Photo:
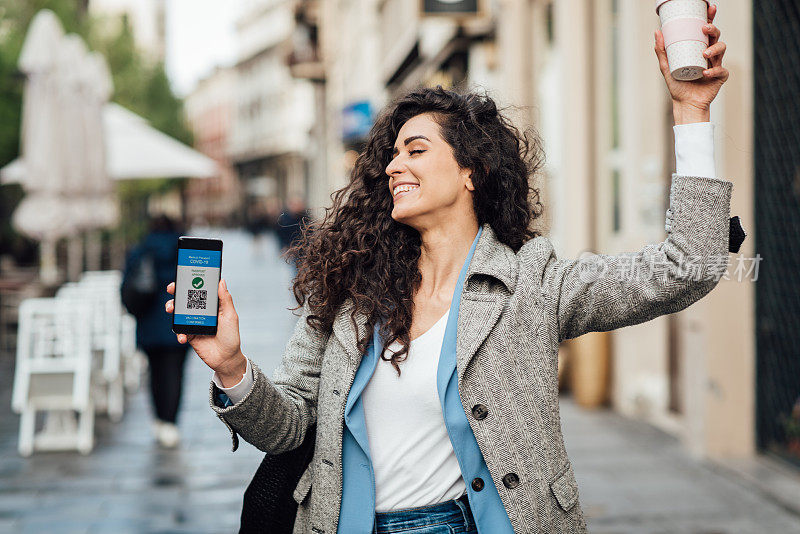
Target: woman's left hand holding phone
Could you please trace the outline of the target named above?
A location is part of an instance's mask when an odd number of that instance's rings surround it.
[[[234,307],[231,295],[227,289],[224,279],[220,279],[218,290],[219,307],[217,333],[213,335],[176,334],[179,343],[189,343],[201,359],[212,369],[216,371],[224,387],[229,387],[239,382],[246,371],[247,361],[240,348],[239,322],[237,313]],[[170,299],[165,305],[166,313],[174,313],[174,299]],[[174,295],[175,291],[175,283],[171,282],[167,287],[167,292]]]

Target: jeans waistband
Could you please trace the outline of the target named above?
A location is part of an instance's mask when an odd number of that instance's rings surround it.
[[[376,513],[376,532],[380,534],[413,527],[442,523],[465,527],[467,531],[474,529],[474,521],[468,501],[467,492],[458,498],[431,505]]]

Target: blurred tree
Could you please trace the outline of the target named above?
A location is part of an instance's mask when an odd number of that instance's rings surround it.
[[[90,41],[91,48],[99,51],[105,56],[112,74],[114,89],[113,101],[146,118],[152,126],[186,144],[192,145],[192,135],[184,120],[182,100],[176,97],[172,91],[163,63],[151,61],[136,48],[133,32],[126,15],[122,17],[119,33],[109,35],[101,31],[93,31]],[[95,27],[102,26],[95,23]]]

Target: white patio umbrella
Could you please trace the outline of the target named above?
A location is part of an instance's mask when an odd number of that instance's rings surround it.
[[[101,54],[94,52],[89,55],[86,64],[86,81],[89,92],[83,116],[87,148],[87,161],[86,180],[89,193],[89,206],[93,219],[91,227],[111,227],[119,221],[119,209],[114,192],[114,186],[107,172],[105,131],[103,121],[103,111],[113,91],[111,76],[104,58]]]
[[[52,119],[58,108],[55,96],[59,87],[54,72],[57,61],[57,53],[64,32],[57,17],[50,10],[43,10],[32,20],[20,54],[18,64],[19,68],[27,77],[23,92],[21,135],[21,157],[27,161],[23,185],[27,191],[44,191],[54,182],[60,181],[59,170],[52,157],[52,147],[56,145],[57,131],[53,128]]]
[[[127,109],[114,103],[107,103],[103,110],[103,122],[106,151],[106,172],[112,181],[145,178],[206,178],[214,176],[218,173],[215,161],[150,126],[146,120]],[[25,161],[19,158],[0,168],[0,184],[23,183],[27,174],[27,166]]]
[[[88,55],[84,64],[83,89],[85,93],[83,100],[83,110],[81,115],[86,147],[85,172],[84,177],[85,191],[80,200],[84,205],[83,213],[87,215],[83,220],[83,226],[86,230],[86,267],[91,270],[101,269],[102,241],[99,229],[115,226],[119,220],[119,208],[113,185],[106,169],[106,146],[103,122],[103,110],[113,91],[111,76],[104,57],[95,51]]]
[[[58,94],[60,83],[57,66],[59,60],[63,30],[55,14],[48,10],[41,10],[33,19],[22,48],[18,65],[27,78],[24,89],[21,152],[27,167],[22,183],[26,195],[12,215],[12,223],[17,230],[40,241],[41,251],[40,275],[44,283],[56,282],[57,270],[55,255],[55,243],[58,238],[71,234],[76,229],[70,222],[71,211],[64,201],[63,195],[66,191],[66,176],[60,135],[59,104]]]
[[[180,177],[207,178],[218,174],[216,161],[208,157],[150,126],[146,120],[120,105],[109,103],[104,111],[104,122],[108,134],[106,138],[109,156],[108,167],[109,174],[116,179]]]
[[[74,231],[69,235],[67,251],[68,280],[75,281],[79,278],[83,263],[83,243],[81,231],[93,225],[93,212],[89,204],[90,186],[88,177],[90,153],[92,149],[87,138],[86,120],[92,92],[88,60],[88,51],[82,39],[73,33],[63,37],[59,51],[59,60],[56,66],[57,75],[60,81],[58,94],[59,106],[58,129],[61,135],[59,146],[62,152],[65,175],[65,182],[62,190],[63,200],[67,205],[70,213],[68,222]]]
[[[87,50],[81,38],[71,33],[63,38],[58,51],[57,75],[60,83],[57,97],[59,104],[58,124],[50,125],[60,133],[59,145],[62,151],[64,174],[63,192],[71,201],[85,191],[87,159],[86,155],[87,149],[82,115],[84,111],[84,100],[88,91],[85,83]],[[74,219],[76,226],[80,226],[80,215]]]

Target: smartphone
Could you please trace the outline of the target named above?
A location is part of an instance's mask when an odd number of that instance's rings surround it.
[[[177,241],[177,263],[175,281],[174,307],[172,331],[177,334],[216,335],[218,311],[218,288],[221,275],[222,241],[218,239],[182,236]]]

